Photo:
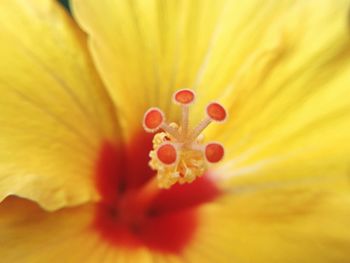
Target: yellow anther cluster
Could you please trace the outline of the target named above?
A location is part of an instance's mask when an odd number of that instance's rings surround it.
[[[207,164],[204,158],[203,153],[201,150],[192,149],[183,145],[180,148],[178,152],[179,156],[179,159],[176,165],[172,166],[168,166],[159,161],[156,155],[156,150],[163,142],[168,141],[172,141],[172,136],[164,132],[162,132],[155,135],[153,139],[153,149],[150,153],[151,160],[149,164],[151,168],[157,171],[157,176],[158,186],[165,189],[169,188],[176,183],[184,184],[193,182],[196,178],[204,174],[207,169]],[[203,136],[199,136],[195,143],[198,145],[203,143]],[[177,126],[176,124],[172,124],[173,128]]]

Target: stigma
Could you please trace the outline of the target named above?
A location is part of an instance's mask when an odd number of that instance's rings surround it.
[[[205,111],[205,116],[201,122],[194,128],[189,127],[189,108],[195,101],[195,94],[193,90],[187,89],[181,89],[174,93],[173,98],[173,102],[181,107],[182,113],[181,121],[179,124],[174,122],[170,123],[166,121],[165,115],[159,108],[153,107],[147,110],[144,115],[143,122],[143,126],[146,132],[156,133],[153,139],[153,148],[149,155],[151,159],[149,163],[150,167],[157,172],[157,183],[159,188],[168,188],[177,183],[183,184],[192,182],[198,177],[202,176],[208,169],[211,164],[218,163],[223,159],[225,150],[222,144],[218,142],[206,142],[202,132],[210,123],[215,122],[221,123],[225,121],[227,117],[227,113],[225,109],[221,104],[214,102],[208,104]]]

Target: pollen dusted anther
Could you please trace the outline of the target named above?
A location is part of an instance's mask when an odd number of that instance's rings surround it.
[[[162,131],[156,134],[153,139],[153,149],[150,153],[151,160],[149,164],[151,168],[157,171],[157,180],[159,188],[169,188],[177,182],[181,184],[193,182],[198,176],[203,175],[208,168],[208,164],[220,162],[224,156],[224,148],[222,144],[215,142],[203,143],[205,137],[200,133],[212,122],[225,122],[227,114],[223,106],[216,102],[210,103],[206,108],[206,116],[194,129],[189,129],[189,106],[194,103],[195,97],[194,91],[187,89],[183,89],[174,93],[173,98],[174,103],[180,105],[182,109],[182,119],[180,125],[173,123],[167,124],[164,113],[158,108],[153,107],[146,111],[143,121],[144,129],[148,132]]]

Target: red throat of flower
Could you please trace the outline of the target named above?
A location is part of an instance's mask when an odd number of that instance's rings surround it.
[[[159,109],[154,107],[149,109],[144,115],[143,124],[144,129],[148,132],[154,132],[163,130],[154,136],[153,143],[153,150],[150,154],[151,158],[150,167],[157,172],[158,187],[163,188],[169,188],[176,183],[191,183],[198,177],[204,174],[208,168],[208,164],[216,163],[222,160],[224,156],[224,149],[223,145],[217,142],[210,142],[206,144],[203,143],[204,139],[201,133],[211,122],[224,122],[227,117],[226,111],[222,105],[216,102],[210,103],[206,108],[206,117],[194,128],[190,130],[189,123],[189,108],[194,102],[196,97],[194,91],[187,89],[183,89],[174,93],[173,98],[174,103],[180,105],[182,109],[182,119],[180,125],[175,123],[167,123],[163,112]]]
[[[222,122],[226,117],[226,113],[223,107],[217,103],[209,104],[206,111],[206,118],[194,129],[188,128],[188,109],[195,99],[195,93],[190,90],[180,90],[174,94],[174,101],[182,107],[182,120],[181,125],[166,123],[164,114],[158,108],[151,108],[146,112],[143,123],[146,130],[152,132],[162,129],[163,131],[154,136],[141,132],[135,136],[131,143],[125,146],[105,142],[102,146],[96,169],[96,183],[102,199],[96,206],[96,215],[92,227],[100,234],[102,239],[119,249],[136,249],[144,247],[163,253],[179,254],[194,241],[198,227],[202,223],[197,213],[200,206],[217,198],[221,193],[218,187],[206,174],[208,164],[218,162],[224,157],[224,149],[222,145],[215,142],[203,143],[203,136],[200,136],[201,131],[212,121]]]

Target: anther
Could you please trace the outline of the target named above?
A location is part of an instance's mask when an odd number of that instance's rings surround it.
[[[216,163],[222,160],[224,156],[224,148],[222,144],[214,142],[210,142],[212,143],[208,143],[205,147],[204,154],[207,161],[211,163]]]
[[[176,164],[178,157],[177,151],[174,145],[170,143],[166,142],[159,146],[159,147],[156,152],[158,160],[164,164],[170,166]]]

